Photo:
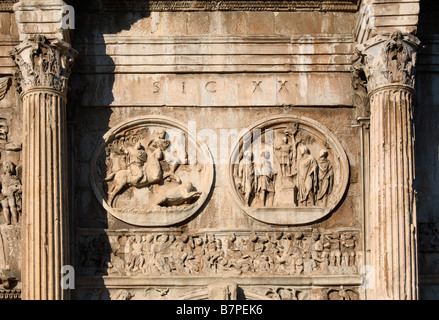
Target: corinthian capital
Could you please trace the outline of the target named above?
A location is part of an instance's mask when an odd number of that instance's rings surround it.
[[[37,35],[32,39],[28,39],[24,41],[10,52],[11,55],[18,67],[15,78],[17,83],[18,91],[21,93],[33,88],[50,88],[60,92],[61,94],[66,95],[68,87],[67,83],[70,76],[74,60],[77,56],[77,52],[71,48],[70,44],[63,41],[55,40],[50,41],[41,35]]]
[[[405,34],[400,31],[395,31],[394,33],[380,35],[373,38],[363,44],[357,45],[353,61],[353,76],[354,84],[363,83],[369,93],[380,87],[388,85],[405,85],[414,88],[415,82],[415,66],[420,42],[418,38],[411,34]]]

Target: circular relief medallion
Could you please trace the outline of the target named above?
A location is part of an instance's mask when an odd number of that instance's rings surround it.
[[[95,194],[106,210],[115,217],[130,224],[140,226],[170,226],[184,221],[196,213],[206,200],[212,187],[214,174],[213,161],[206,144],[195,140],[188,132],[186,127],[179,122],[163,117],[150,116],[131,119],[119,125],[107,132],[92,159],[91,168],[91,184]],[[187,157],[189,153],[196,156]]]
[[[232,194],[239,206],[249,215],[255,219],[269,224],[282,225],[299,225],[308,224],[319,220],[328,215],[342,199],[347,187],[349,174],[349,164],[345,151],[334,135],[326,128],[314,120],[302,117],[282,115],[268,118],[256,124],[239,137],[232,149],[228,178]]]

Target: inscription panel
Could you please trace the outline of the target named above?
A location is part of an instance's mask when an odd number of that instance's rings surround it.
[[[82,106],[147,106],[151,107],[164,106],[224,106],[228,107],[243,106],[281,106],[286,105],[309,106],[353,106],[352,96],[345,94],[347,88],[351,90],[351,76],[347,74],[311,74],[288,74],[282,75],[252,74],[216,74],[179,75],[116,74],[114,75],[102,75],[84,76],[86,89],[81,99]]]

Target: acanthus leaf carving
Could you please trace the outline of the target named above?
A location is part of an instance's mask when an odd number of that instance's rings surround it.
[[[50,41],[41,35],[35,35],[33,39],[28,39],[24,41],[10,52],[11,55],[18,67],[15,77],[16,86],[19,93],[25,92],[29,89],[36,87],[52,88],[66,95],[68,88],[68,80],[70,76],[74,60],[78,53],[71,48],[70,44],[60,40],[54,40]]]
[[[411,34],[402,33],[401,31],[397,30],[390,34],[385,34],[377,36],[371,39],[364,44],[360,44],[356,48],[352,62],[353,80],[353,86],[362,98],[362,87],[366,87],[368,93],[382,86],[396,84],[403,85],[414,88],[415,82],[415,69],[418,52],[420,48],[420,40]]]

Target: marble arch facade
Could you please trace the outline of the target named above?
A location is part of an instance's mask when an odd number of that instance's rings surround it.
[[[436,299],[439,284],[438,185],[435,177],[438,165],[437,111],[437,29],[433,16],[439,9],[433,1],[408,0],[224,1],[122,1],[2,0],[0,4],[0,148],[1,158],[0,299],[54,300],[69,299],[327,299]],[[76,288],[63,288],[62,266],[73,266]]]

